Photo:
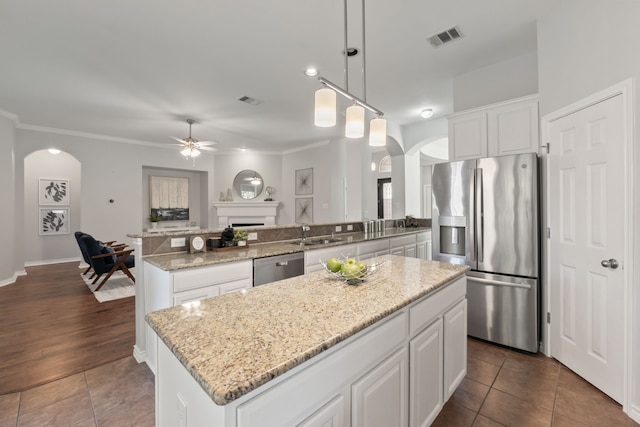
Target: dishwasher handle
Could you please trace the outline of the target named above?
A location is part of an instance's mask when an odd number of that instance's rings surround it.
[[[286,266],[288,265],[288,260],[284,260],[286,261],[275,262],[277,263],[275,264],[277,267]]]

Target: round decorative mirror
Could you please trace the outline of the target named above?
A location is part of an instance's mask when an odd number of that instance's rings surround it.
[[[249,170],[244,170],[238,173],[235,178],[233,184],[234,188],[239,196],[243,199],[249,200],[254,199],[260,195],[263,190],[264,184],[262,177],[256,171],[247,169]]]

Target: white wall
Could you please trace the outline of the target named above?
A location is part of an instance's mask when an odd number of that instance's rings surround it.
[[[532,51],[504,61],[460,75],[454,78],[453,103],[455,112],[537,93],[538,89],[538,76],[537,51]]]
[[[250,151],[239,151],[236,153],[219,153],[215,155],[214,172],[215,187],[213,191],[214,198],[210,202],[216,202],[220,200],[220,193],[227,194],[227,190],[231,190],[234,201],[241,201],[243,200],[233,188],[233,182],[236,175],[243,170],[248,169],[254,170],[262,176],[264,183],[264,189],[268,186],[273,187],[277,192],[271,197],[277,201],[284,201],[282,181],[283,161],[281,154],[265,153]],[[277,224],[284,224],[292,222],[283,213],[281,204],[276,221]],[[263,201],[267,196],[263,188],[263,193],[253,200],[257,203]],[[213,223],[217,227],[226,226]]]
[[[635,42],[640,39],[640,27],[637,22],[640,15],[640,3],[636,0],[613,0],[605,2],[598,0],[562,0],[538,23],[539,75],[540,114],[545,115],[631,77],[634,81],[635,89],[634,143],[635,151],[634,156],[635,164],[640,164],[640,139],[637,131],[640,118],[640,94],[637,86],[640,82],[640,61]],[[632,324],[633,332],[632,353],[632,388],[631,405],[633,418],[640,423],[640,286],[637,278],[640,261],[640,174],[635,170],[634,185],[634,259],[630,261],[634,266]]]
[[[213,155],[204,154],[196,160],[195,167],[191,161],[186,162],[177,150],[161,148],[154,146],[131,144],[114,141],[106,141],[91,137],[68,135],[58,133],[19,129],[17,133],[16,156],[16,211],[20,217],[23,213],[22,195],[25,187],[23,160],[31,153],[55,146],[78,160],[81,166],[82,197],[80,201],[80,222],[78,226],[84,231],[102,240],[116,240],[127,243],[129,239],[126,234],[141,232],[146,226],[143,222],[143,184],[142,173],[144,166],[175,169],[190,169],[196,171],[207,171],[209,176],[208,188],[213,188]],[[24,254],[17,238],[14,246],[19,252],[20,264],[24,263]],[[43,262],[61,258],[55,256],[29,262]],[[75,240],[72,233],[66,238],[75,244]],[[31,201],[25,199],[25,203],[37,205],[37,200]],[[212,212],[209,210],[209,223],[212,223]],[[26,225],[20,229],[21,233],[26,231]],[[211,190],[208,198],[213,201]]]
[[[413,151],[415,152],[405,154],[404,158],[405,162],[404,166],[405,170],[405,183],[404,187],[405,199],[405,215],[410,215],[416,218],[422,217],[422,189],[421,166],[421,155],[420,151]]]
[[[281,200],[283,204],[281,224],[295,224],[295,198],[313,198],[313,223],[320,223],[332,222],[333,215],[340,216],[344,211],[342,185],[344,179],[343,166],[345,159],[345,145],[338,141],[327,141],[305,148],[298,151],[289,151],[283,155],[282,164],[282,187]],[[295,170],[313,168],[313,195],[295,195]],[[336,190],[331,189],[335,186]]]
[[[60,261],[69,261],[79,257],[79,251],[73,233],[81,229],[81,206],[82,194],[81,165],[79,161],[72,156],[64,152],[56,155],[50,153],[46,150],[38,150],[28,155],[24,160],[24,230],[23,237],[25,245],[24,260],[27,265],[40,263],[43,259],[49,262]],[[68,208],[70,225],[68,234],[50,235],[40,235],[40,208],[48,209],[56,207]],[[68,190],[69,204],[65,206],[53,206],[39,205],[39,179],[69,180]]]
[[[16,240],[19,233],[16,232],[17,226],[15,206],[15,167],[14,158],[15,128],[12,120],[0,114],[0,180],[3,184],[0,188],[0,200],[5,208],[3,214],[3,243],[0,247],[0,286],[14,281],[16,275],[23,272],[22,265],[18,262],[22,260],[16,256],[14,247],[12,243]]]

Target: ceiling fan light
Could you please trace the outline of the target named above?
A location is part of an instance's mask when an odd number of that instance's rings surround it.
[[[386,146],[387,128],[387,123],[385,118],[378,117],[371,120],[370,124],[369,141],[369,146]]]
[[[191,155],[190,157],[194,158],[199,156],[201,153],[201,151],[196,148],[192,148],[194,149],[191,149]]]
[[[191,149],[188,147],[186,147],[180,152],[183,156],[188,158],[189,157],[191,156]]]
[[[359,105],[352,105],[346,109],[346,113],[345,136],[348,138],[362,138],[364,135],[364,126],[365,112],[363,107]]]
[[[315,105],[314,124],[319,127],[331,127],[336,125],[336,92],[326,87],[320,89],[315,92]]]

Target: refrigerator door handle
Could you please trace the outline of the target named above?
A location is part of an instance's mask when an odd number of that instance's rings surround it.
[[[475,210],[476,202],[475,198],[476,176],[476,170],[474,167],[470,172],[471,178],[469,185],[470,189],[469,206],[469,227],[468,238],[466,242],[470,247],[470,261],[475,262],[477,258],[476,253],[476,240],[475,236],[476,232],[476,214]]]
[[[484,262],[484,220],[483,216],[484,210],[483,178],[483,168],[477,168],[475,180],[476,184],[475,195],[476,193],[476,212],[475,214],[477,222],[477,233],[476,237],[477,253],[477,258],[479,262]]]
[[[473,282],[477,282],[480,283],[501,286],[528,289],[532,288],[530,284],[518,283],[514,283],[494,280],[475,277],[469,277],[468,279]]]

